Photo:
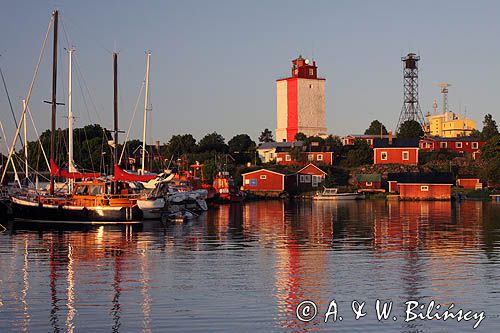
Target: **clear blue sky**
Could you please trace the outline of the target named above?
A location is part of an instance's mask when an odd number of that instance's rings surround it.
[[[410,51],[420,54],[420,102],[424,113],[432,108],[433,98],[440,98],[436,82],[451,82],[449,101],[452,111],[464,111],[480,125],[485,113],[492,113],[498,122],[500,113],[497,98],[500,86],[500,1],[490,1],[214,1],[4,1],[0,15],[0,60],[17,113],[20,113],[20,101],[27,91],[51,12],[56,6],[61,12],[61,45],[67,48],[66,33],[76,49],[76,60],[86,81],[74,79],[76,127],[95,122],[110,128],[112,123],[112,50],[119,51],[120,109],[120,127],[127,129],[145,70],[145,50],[152,49],[151,81],[152,121],[148,140],[168,141],[172,134],[191,133],[198,139],[208,132],[217,131],[228,140],[235,134],[248,132],[255,140],[264,128],[276,129],[275,80],[290,73],[290,60],[299,55],[316,59],[320,75],[326,78],[327,124],[329,132],[338,135],[364,132],[372,119],[379,119],[389,128],[395,128],[402,104],[402,78],[400,57]],[[49,128],[50,106],[42,102],[50,98],[50,40],[48,49],[31,102],[31,108],[39,129]],[[0,117],[11,133],[13,125],[3,88],[0,92]],[[66,55],[61,51],[59,100],[66,101]],[[141,99],[131,137],[139,138],[142,128],[142,103]],[[64,127],[66,108],[60,107],[57,125]],[[85,82],[92,94],[82,97],[79,86]]]

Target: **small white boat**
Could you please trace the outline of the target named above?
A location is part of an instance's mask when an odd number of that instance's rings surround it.
[[[356,193],[355,192],[351,193],[338,193],[338,189],[336,188],[327,188],[325,186],[323,192],[318,192],[313,198],[313,200],[356,200],[363,199],[365,198],[364,194]]]

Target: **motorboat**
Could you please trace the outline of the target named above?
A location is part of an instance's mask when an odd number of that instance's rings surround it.
[[[336,188],[328,188],[324,187],[323,191],[317,193],[313,196],[313,200],[356,200],[365,199],[365,195],[360,193],[353,192],[349,193],[338,193],[338,189]]]

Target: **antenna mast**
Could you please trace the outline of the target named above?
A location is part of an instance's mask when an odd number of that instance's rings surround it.
[[[444,114],[449,111],[448,108],[448,87],[452,86],[450,85],[452,84],[444,83],[435,84],[435,86],[437,86],[441,88],[442,98],[442,110],[443,114]]]

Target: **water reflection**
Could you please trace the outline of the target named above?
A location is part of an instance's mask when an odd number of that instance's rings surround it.
[[[115,226],[59,229],[18,225],[10,234],[0,234],[0,330],[49,331],[110,330],[114,332],[137,331],[233,331],[238,327],[267,331],[282,329],[286,331],[332,330],[318,318],[309,324],[295,319],[295,307],[304,299],[314,300],[323,313],[332,297],[345,306],[355,297],[390,299],[396,301],[433,299],[444,305],[453,302],[480,309],[486,306],[498,310],[496,294],[500,293],[500,249],[499,204],[478,202],[408,202],[386,201],[346,202],[299,202],[265,201],[240,205],[220,206],[192,221],[165,226],[154,222],[139,226]],[[382,329],[395,332],[427,330],[440,325],[432,322],[415,322],[407,325],[395,323]],[[347,331],[358,328],[364,331],[378,331],[371,321],[357,322],[346,320],[341,327]],[[459,324],[454,330],[465,330]]]

